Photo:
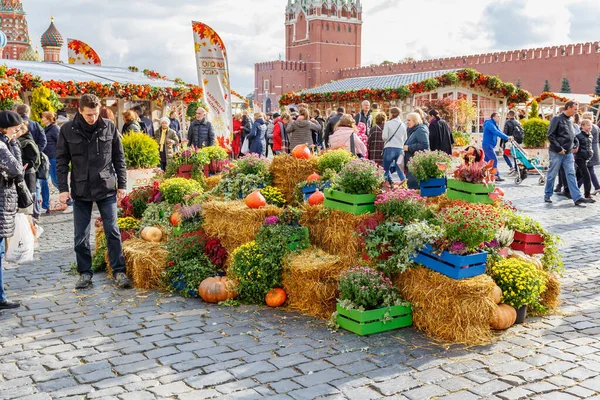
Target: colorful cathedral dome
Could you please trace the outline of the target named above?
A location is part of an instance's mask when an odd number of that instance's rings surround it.
[[[64,43],[64,40],[62,36],[55,26],[54,23],[54,17],[51,18],[51,23],[48,29],[43,33],[41,37],[41,41],[42,47],[62,47]]]
[[[0,3],[0,11],[23,11],[23,7],[20,1],[21,0],[1,0]]]
[[[8,40],[6,34],[2,31],[0,31],[0,49],[4,48],[6,45]]]
[[[28,61],[41,62],[42,58],[39,53],[34,50],[30,42],[28,47],[27,50],[20,55],[19,59],[23,61]]]

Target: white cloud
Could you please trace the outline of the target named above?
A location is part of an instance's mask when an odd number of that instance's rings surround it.
[[[285,0],[263,0],[256,2],[233,0],[148,0],[142,1],[102,0],[70,0],[57,7],[57,3],[46,0],[22,0],[27,13],[30,33],[35,45],[39,45],[39,38],[48,26],[51,14],[55,16],[55,24],[63,36],[83,40],[96,49],[105,65],[127,66],[132,65],[155,70],[172,78],[179,77],[191,82],[197,82],[190,20],[206,22],[219,33],[227,45],[233,88],[242,93],[249,93],[254,86],[254,63],[278,59],[279,54],[285,55],[284,20]],[[591,0],[544,1],[540,0],[504,1],[482,0],[455,0],[451,2],[444,0],[369,0],[363,2],[364,11],[362,60],[364,65],[381,62],[385,60],[398,61],[406,57],[421,59],[482,53],[500,50],[568,43],[572,41],[592,41],[597,39],[598,28],[589,23],[599,21],[585,17],[586,10],[598,13],[596,2]],[[580,24],[581,20],[590,24],[588,35]],[[66,61],[66,48],[62,57]]]

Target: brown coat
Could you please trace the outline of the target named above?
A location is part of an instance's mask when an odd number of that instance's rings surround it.
[[[168,128],[165,146],[166,154],[167,158],[170,159],[174,156],[174,146],[180,142],[178,137],[176,133],[173,129]],[[154,138],[159,145],[159,152],[160,150],[160,141],[161,137],[162,127],[158,127],[160,128],[154,131]],[[168,145],[168,140],[173,142],[171,146]]]

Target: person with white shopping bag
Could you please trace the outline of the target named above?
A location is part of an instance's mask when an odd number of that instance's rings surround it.
[[[5,293],[2,270],[2,259],[4,255],[5,247],[5,239],[13,236],[15,229],[15,217],[17,213],[18,203],[18,198],[16,186],[16,181],[23,179],[24,171],[21,159],[21,149],[17,137],[22,123],[22,119],[17,113],[10,111],[1,111],[0,114],[0,310],[5,309],[12,309],[20,307],[20,303],[8,301]]]

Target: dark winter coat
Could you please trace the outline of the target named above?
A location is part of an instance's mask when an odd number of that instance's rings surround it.
[[[575,128],[571,118],[562,113],[561,114],[552,118],[548,131],[548,137],[550,144],[550,151],[557,153],[559,153],[564,150],[568,153],[572,152],[573,148],[578,146],[577,141]]]
[[[366,116],[362,110],[360,112],[355,115],[355,121],[357,125],[361,122],[363,122],[366,126],[366,132],[369,132],[372,126],[373,122],[373,117],[371,113],[369,112]]]
[[[408,146],[408,150],[405,154],[405,161],[407,164],[412,155],[418,151],[427,150],[430,148],[428,127],[424,124],[420,124],[412,127],[408,131],[408,138],[404,145]]]
[[[247,138],[250,142],[249,143],[249,152],[257,154],[262,156],[264,149],[263,145],[266,139],[267,126],[265,122],[261,117],[253,123],[251,131]]]
[[[31,134],[34,140],[38,146],[39,150],[42,151],[46,148],[47,144],[47,139],[44,131],[40,124],[32,120],[25,116],[21,116],[24,122],[26,121],[28,124],[28,130]]]
[[[304,120],[297,120],[289,123],[286,129],[290,142],[290,149],[294,150],[293,149],[297,146],[301,144],[305,144],[309,145],[313,144],[312,135],[312,131],[318,131],[320,127],[319,124],[310,121]]]
[[[188,145],[200,148],[211,146],[215,145],[215,136],[212,124],[205,118],[200,121],[196,120],[192,122],[189,128],[187,137],[188,141]]]
[[[521,144],[523,141],[523,129],[521,123],[515,119],[511,118],[505,123],[504,128],[504,132],[508,137],[513,137],[518,144]]]
[[[25,173],[35,173],[37,170],[37,166],[39,166],[41,161],[40,157],[40,153],[37,147],[31,134],[28,132],[18,138],[21,148],[21,156],[23,165],[27,164],[28,165]]]
[[[325,131],[323,139],[324,142],[326,147],[329,147],[329,136],[332,135],[335,130],[335,127],[341,118],[344,114],[342,113],[338,113],[338,114],[328,120],[325,130]]]
[[[439,150],[444,152],[448,154],[452,154],[452,144],[454,144],[454,141],[451,130],[447,122],[442,119],[434,118],[429,127],[429,142],[431,151]]]
[[[143,124],[144,131],[145,131],[149,136],[154,137],[154,127],[152,121],[148,118],[144,116],[141,116],[140,118],[141,124]]]
[[[47,139],[47,146],[43,151],[49,159],[56,158],[56,146],[58,141],[59,133],[59,127],[55,124],[50,124],[45,129],[45,135]]]
[[[589,135],[582,131],[577,135],[577,137],[579,144],[579,148],[575,156],[576,159],[582,159],[586,161],[590,161],[593,156],[594,152],[592,146],[592,141],[593,137],[591,131]]]
[[[125,134],[129,132],[143,132],[142,128],[139,122],[137,121],[130,121],[132,122],[125,123],[122,128],[121,133]]]
[[[181,129],[179,120],[178,120],[174,118],[169,118],[170,122],[169,128],[176,132],[177,136],[180,137],[180,131]]]
[[[7,136],[0,133],[0,238],[8,238],[13,236],[15,227],[15,217],[18,207],[18,201],[15,183],[16,179],[23,179],[23,167],[19,142],[16,140],[9,141]]]
[[[123,148],[120,137],[114,124],[109,120],[100,118],[93,133],[89,139],[84,130],[86,123],[82,116],[78,113],[73,121],[69,121],[61,127],[56,156],[57,164],[58,186],[61,193],[69,191],[69,162],[72,166],[70,186],[71,190],[71,197],[76,200],[91,201],[98,201],[115,195],[117,189],[126,189],[127,183],[127,172]]]
[[[600,165],[600,156],[599,141],[600,129],[596,125],[592,125],[592,149],[594,153],[592,159],[588,162],[588,166],[595,166]]]

